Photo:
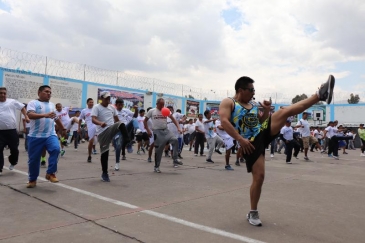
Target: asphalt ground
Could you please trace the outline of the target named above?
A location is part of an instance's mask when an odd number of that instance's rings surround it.
[[[299,153],[299,160],[293,158],[291,165],[285,163],[285,155],[276,153],[274,158],[270,158],[268,150],[266,158],[266,176],[259,207],[260,217],[263,223],[263,227],[256,227],[249,224],[246,219],[246,215],[250,208],[249,201],[249,190],[252,178],[246,171],[244,164],[239,167],[234,165],[235,157],[231,158],[234,171],[225,171],[224,166],[224,156],[214,153],[213,157],[214,164],[205,163],[205,157],[195,157],[192,152],[184,150],[182,154],[184,165],[173,169],[171,158],[162,157],[161,174],[153,172],[154,163],[147,163],[147,155],[136,155],[136,145],[133,153],[127,155],[127,161],[121,161],[121,171],[113,171],[115,159],[114,153],[110,152],[109,165],[110,183],[101,181],[100,154],[94,155],[92,163],[87,163],[86,144],[81,144],[76,152],[72,147],[66,148],[66,154],[59,160],[57,176],[61,183],[53,183],[44,180],[46,168],[42,168],[36,188],[30,189],[26,188],[27,176],[27,156],[21,139],[19,162],[14,171],[9,171],[7,162],[0,180],[0,242],[53,242],[129,242],[297,242],[365,242],[365,157],[360,157],[360,149],[348,151],[349,155],[344,155],[340,151],[340,160],[335,160],[317,152],[309,152],[310,162],[305,162],[303,153]],[[4,154],[8,155],[9,151],[5,149]]]

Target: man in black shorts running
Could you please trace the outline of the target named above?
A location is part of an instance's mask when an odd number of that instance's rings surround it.
[[[265,149],[268,145],[278,134],[285,123],[288,117],[301,113],[313,105],[320,101],[325,101],[329,104],[332,98],[335,81],[334,77],[330,75],[327,82],[323,83],[317,92],[310,97],[306,99],[277,111],[270,116],[269,114],[271,106],[271,102],[267,101],[260,103],[264,110],[261,114],[256,103],[252,102],[255,93],[254,84],[254,80],[248,77],[242,77],[237,80],[235,86],[236,95],[232,98],[226,98],[221,102],[219,110],[221,123],[225,131],[234,139],[239,143],[242,149],[248,172],[252,172],[253,179],[250,190],[251,211],[247,215],[247,219],[251,225],[262,226],[257,209],[265,174],[265,158],[264,160]]]

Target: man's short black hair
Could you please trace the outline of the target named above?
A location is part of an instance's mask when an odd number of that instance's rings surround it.
[[[207,116],[205,115],[210,114],[210,112],[211,111],[207,110],[204,112],[204,116]]]
[[[139,112],[140,114],[146,112],[144,111],[146,110],[143,109],[139,110]]]
[[[124,103],[123,99],[119,98],[115,101],[115,104],[124,104]]]
[[[151,108],[152,110],[152,107],[148,107],[147,109],[147,113]]]
[[[177,109],[176,112],[181,113],[181,109]]]
[[[247,88],[248,84],[253,83],[254,83],[254,80],[246,76],[242,76],[244,77],[240,77],[236,82],[235,87],[236,94],[237,93],[239,88]]]
[[[91,100],[94,100],[92,98],[88,98],[86,103],[87,103]]]
[[[43,85],[39,87],[38,92],[40,92],[47,88],[51,89],[51,87],[47,85]]]

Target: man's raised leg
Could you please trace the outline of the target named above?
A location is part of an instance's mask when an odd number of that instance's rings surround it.
[[[271,135],[273,136],[279,133],[280,129],[284,126],[286,121],[288,117],[296,115],[303,112],[312,106],[320,101],[325,101],[329,104],[331,102],[333,94],[333,90],[335,83],[334,76],[330,75],[326,83],[322,84],[320,88],[315,94],[308,98],[292,105],[279,110],[271,116]]]

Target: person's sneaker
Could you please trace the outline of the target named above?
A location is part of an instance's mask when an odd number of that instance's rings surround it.
[[[137,154],[140,155],[141,150],[137,150]]]
[[[99,153],[96,151],[98,150],[93,150],[92,154],[94,154],[94,155]]]
[[[93,162],[91,161],[92,157],[90,156],[88,156],[87,161],[89,163]]]
[[[207,156],[204,154],[200,154],[200,156]]]
[[[148,161],[150,164],[152,162],[151,158],[148,158],[147,162]]]
[[[333,157],[333,155],[331,154],[329,154],[328,157]]]
[[[343,152],[343,154],[349,154],[347,152]]]
[[[360,156],[361,157],[365,157],[365,153],[361,153]]]
[[[170,157],[169,153],[165,151],[165,157]]]
[[[328,79],[325,83],[324,82],[316,93],[320,101],[324,101],[328,104],[330,104],[332,100],[334,85],[335,87],[335,78],[331,75],[330,74]]]
[[[182,161],[178,159],[176,159],[176,161],[175,159],[173,163],[175,164],[182,165],[183,165]]]
[[[9,170],[13,170],[14,169],[14,165],[10,165],[9,168]]]
[[[142,146],[141,149],[141,150],[145,155],[145,150]]]
[[[321,153],[322,154],[326,152],[325,150],[322,150]]]
[[[292,164],[292,162],[290,160],[289,162],[285,162],[288,164]]]
[[[65,152],[65,150],[61,150],[60,154],[62,158],[64,156]]]
[[[277,151],[278,154],[281,154],[281,151]]]
[[[332,156],[335,160],[339,160],[339,157],[337,156]]]
[[[309,159],[306,155],[304,158],[304,160],[309,161]]]
[[[179,152],[178,157],[179,159],[183,159],[183,158]]]
[[[198,156],[198,154],[194,154],[194,156]]]
[[[131,143],[129,143],[126,147],[128,153],[133,153],[133,148]]]
[[[258,211],[250,211],[247,215],[247,217],[246,215],[248,221],[251,225],[258,226],[262,226],[262,223],[260,219],[259,220],[259,215]]]
[[[236,161],[235,164],[236,166],[240,166],[240,162],[238,161]]]
[[[295,159],[299,159],[299,157],[298,156],[294,156]]]
[[[274,158],[274,154],[270,154],[270,157],[273,158]]]
[[[230,165],[226,165],[225,168],[227,170],[234,170]]]
[[[180,166],[178,164],[174,163],[173,166],[174,168],[178,168]]]
[[[154,170],[154,172],[159,173],[161,173],[160,169],[157,167],[155,167]]]
[[[206,159],[206,162],[213,163],[215,162],[210,159]]]
[[[110,182],[109,175],[106,173],[102,173],[101,178],[102,181],[105,182]]]
[[[126,160],[126,156],[124,155],[123,154],[121,159],[123,160]]]
[[[193,149],[190,147],[189,150],[190,151]]]
[[[51,182],[54,183],[56,183],[60,181],[56,178],[55,174],[46,174],[45,179],[46,179]]]
[[[245,162],[244,158],[240,158],[240,162],[243,163]]]
[[[78,151],[78,149],[76,148],[73,150]]]
[[[32,188],[36,187],[36,181],[28,181],[26,188]]]
[[[41,162],[41,166],[42,168],[46,167],[46,162],[44,161]]]
[[[119,165],[121,164],[117,163],[116,162],[114,169],[116,170],[114,171],[119,171]]]
[[[215,152],[219,154],[222,154],[222,152],[217,149],[215,149]]]

